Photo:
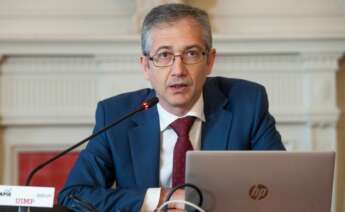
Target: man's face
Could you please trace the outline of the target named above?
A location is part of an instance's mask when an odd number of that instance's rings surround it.
[[[171,66],[165,67],[156,67],[148,57],[143,56],[140,58],[140,62],[143,68],[145,78],[149,81],[155,90],[163,108],[176,115],[181,116],[188,112],[200,96],[202,92],[203,86],[207,76],[211,73],[212,68],[215,58],[215,50],[213,49],[205,54],[197,64],[184,64],[179,56],[175,57],[175,61]],[[171,24],[162,24],[152,29],[150,35],[150,49],[149,56],[153,56],[159,54],[164,54],[167,52],[171,52],[175,55],[180,55],[185,52],[192,52],[195,50],[206,51],[202,36],[202,29],[192,18],[185,18]]]

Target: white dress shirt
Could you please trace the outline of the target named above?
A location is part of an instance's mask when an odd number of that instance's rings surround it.
[[[187,116],[192,116],[196,118],[189,132],[189,136],[194,150],[200,149],[201,134],[202,126],[202,122],[205,122],[204,107],[203,95],[201,94],[197,101],[188,113],[181,117],[179,117],[166,111],[158,102],[157,107],[158,111],[160,126],[161,143],[160,154],[160,187],[171,187],[172,183],[173,154],[174,147],[177,141],[177,135],[174,130],[170,126],[170,124],[179,118]],[[143,205],[141,209],[142,212],[147,211],[153,211],[157,208],[160,197],[161,188],[149,188],[146,193]]]

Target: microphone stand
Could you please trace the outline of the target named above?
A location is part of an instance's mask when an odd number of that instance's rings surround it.
[[[34,175],[40,170],[52,162],[58,159],[66,154],[76,148],[93,138],[104,132],[110,128],[118,124],[124,120],[137,113],[141,111],[146,110],[157,104],[159,100],[156,96],[152,98],[143,102],[137,109],[129,113],[124,115],[119,119],[106,126],[95,133],[91,135],[70,147],[54,156],[50,159],[42,163],[33,169],[28,176],[26,182],[25,186],[29,186]],[[18,208],[18,212],[30,212],[30,207],[19,206]]]

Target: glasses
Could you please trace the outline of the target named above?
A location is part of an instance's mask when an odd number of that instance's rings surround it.
[[[167,50],[160,51],[155,54],[156,55],[150,56],[146,55],[151,62],[152,60],[153,65],[160,68],[171,66],[174,62],[176,58],[176,57],[180,57],[183,63],[187,65],[197,64],[197,63],[201,62],[204,57],[206,54],[206,52],[201,50],[202,49],[188,49],[181,53],[183,54],[176,55],[172,52]]]

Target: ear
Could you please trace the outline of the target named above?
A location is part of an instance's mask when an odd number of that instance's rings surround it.
[[[140,63],[144,76],[145,79],[148,80],[149,80],[149,62],[147,58],[147,56],[146,58],[143,54],[140,58]]]
[[[211,74],[212,70],[213,70],[213,66],[216,58],[216,50],[217,49],[213,48],[209,51],[207,59],[207,75]]]

